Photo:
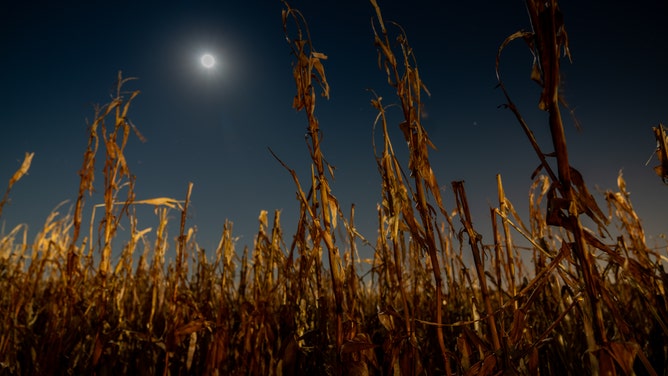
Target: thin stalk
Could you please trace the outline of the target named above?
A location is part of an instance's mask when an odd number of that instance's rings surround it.
[[[506,264],[506,276],[510,294],[513,298],[517,293],[515,281],[515,267],[514,248],[510,232],[508,221],[502,220],[505,243],[507,261]],[[497,174],[497,188],[499,203],[499,209],[507,218],[508,214],[508,205],[500,174]],[[515,311],[518,308],[516,300],[514,306]]]
[[[461,216],[461,221],[465,228],[468,235],[470,245],[472,250],[477,274],[480,285],[483,301],[487,315],[487,323],[488,323],[493,346],[495,352],[499,351],[501,346],[495,320],[495,317],[489,292],[483,263],[479,247],[480,238],[476,231],[473,229],[471,217],[463,182],[455,180],[452,184],[457,202],[457,206]]]

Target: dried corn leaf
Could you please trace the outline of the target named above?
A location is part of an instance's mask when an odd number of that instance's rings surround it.
[[[186,365],[187,370],[190,371],[192,364],[193,359],[196,348],[197,342],[197,333],[193,331],[190,335],[189,345],[188,347]]]
[[[329,99],[329,85],[326,79],[324,68],[323,64],[321,62],[321,58],[315,57],[316,56],[322,56],[324,61],[327,57],[323,54],[315,52],[312,52],[312,56],[310,60],[312,65],[313,69],[315,69],[318,74],[316,78],[320,84],[322,91],[322,96]]]
[[[489,354],[482,360],[474,364],[466,373],[466,375],[477,376],[482,376],[491,375],[494,373],[494,369],[496,365],[496,358],[493,354]]]
[[[389,307],[384,310],[378,312],[378,318],[380,322],[386,330],[392,333],[397,329],[394,322],[395,318],[401,321],[402,319],[400,315],[393,308]]]
[[[174,209],[184,210],[181,204],[184,201],[179,201],[171,198],[159,197],[160,198],[155,198],[135,201],[132,203],[137,204],[142,204],[158,206],[165,206]]]
[[[571,182],[574,184],[577,190],[577,194],[576,198],[579,206],[579,211],[582,211],[596,223],[599,228],[605,228],[606,225],[609,224],[609,220],[599,207],[594,198],[587,188],[583,178],[579,171],[572,167],[570,167]]]
[[[639,344],[632,342],[610,342],[600,349],[600,354],[599,355],[602,360],[602,366],[608,367],[611,372],[615,369],[612,361],[618,365],[626,375],[630,375],[634,374],[634,362],[640,350]],[[609,374],[614,374],[613,371]]]
[[[293,332],[289,337],[282,341],[281,348],[279,349],[278,356],[279,361],[278,364],[278,371],[283,375],[291,375],[295,373],[296,369],[298,353],[300,351],[296,336]]]
[[[329,212],[330,218],[327,218],[331,221],[332,229],[336,229],[337,225],[337,219],[339,211],[338,201],[337,200],[335,196],[327,191],[328,198],[327,202],[329,206]]]
[[[461,334],[457,338],[457,348],[459,351],[460,357],[459,361],[460,361],[464,369],[469,369],[471,365],[470,362],[470,358],[473,353],[473,350],[466,338],[467,338],[463,333],[459,333]]]
[[[657,143],[657,148],[656,152],[660,164],[654,167],[656,174],[661,177],[664,183],[668,184],[668,136],[665,128],[662,123],[658,127],[654,127],[653,129]]]
[[[30,167],[31,163],[34,153],[26,153],[24,160],[22,164],[19,169],[15,172],[11,178],[10,178],[8,186],[3,197],[0,201],[0,216],[2,213],[2,209],[8,200],[11,189],[14,184],[26,174]]]
[[[346,340],[343,344],[341,348],[341,354],[347,354],[357,352],[359,352],[376,347],[372,342],[368,334],[364,333],[357,333],[352,340]]]
[[[27,173],[30,167],[32,159],[33,159],[34,155],[34,153],[25,153],[24,161],[23,161],[21,166],[14,174],[11,178],[9,182],[9,188],[10,188],[20,179]]]
[[[374,8],[376,13],[376,15],[379,21],[380,26],[381,24],[381,29],[383,33],[386,33],[386,30],[384,24],[381,11],[379,6],[378,5],[376,0],[370,0],[370,2]]]
[[[511,332],[509,337],[510,343],[517,344],[520,340],[526,328],[526,314],[525,310],[521,309],[517,309],[514,313],[514,317],[511,329]]]

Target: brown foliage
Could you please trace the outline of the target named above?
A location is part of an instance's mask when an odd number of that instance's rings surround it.
[[[61,215],[56,208],[32,242],[27,242],[27,226],[18,226],[0,238],[0,374],[252,374],[275,375],[302,374],[353,375],[650,374],[667,368],[668,310],[666,295],[665,249],[650,248],[620,173],[617,190],[605,192],[608,214],[601,210],[580,173],[570,165],[560,114],[559,81],[560,50],[569,55],[564,19],[556,1],[527,1],[532,31],[515,32],[504,41],[497,54],[497,76],[507,104],[532,144],[540,163],[529,191],[529,214],[523,218],[506,196],[501,177],[497,176],[498,207],[490,209],[493,242],[487,245],[474,227],[463,182],[452,182],[456,210],[448,214],[428,153],[432,144],[421,122],[422,93],[428,94],[405,31],[396,25],[389,31],[376,0],[370,1],[376,15],[372,24],[380,65],[403,117],[397,125],[408,148],[408,161],[401,160],[394,150],[387,113],[391,109],[378,94],[371,99],[384,144],[373,147],[381,180],[377,238],[372,259],[359,260],[357,242],[370,243],[355,229],[354,206],[346,219],[329,184],[334,168],[325,159],[321,148],[322,130],[315,113],[317,87],[325,98],[330,96],[325,70],[326,55],[314,49],[304,17],[286,3],[282,16],[285,34],[294,57],[293,72],[297,92],[292,105],[306,114],[311,173],[304,186],[295,171],[274,155],[292,177],[300,210],[297,229],[286,245],[278,210],[270,222],[269,213],[261,210],[254,244],[238,252],[231,222],[225,222],[218,247],[210,255],[196,245],[195,230],[186,224],[193,185],[188,184],[183,201],[165,197],[136,200],[133,191],[134,180],[124,154],[131,129],[142,138],[128,118],[131,102],[139,92],[121,92],[126,81],[119,73],[116,98],[96,110],[82,164],[78,194],[72,214]],[[532,78],[543,87],[537,106],[548,113],[554,153],[544,153],[501,80],[500,62],[502,49],[517,38],[525,41],[535,57]],[[85,196],[93,190],[100,142],[104,152],[102,203],[94,206],[88,237],[81,233]],[[139,205],[155,206],[157,226],[139,229],[135,208]],[[167,261],[170,209],[180,214],[175,246],[176,260]],[[665,129],[655,127],[660,165],[656,170],[665,180],[666,162]],[[12,177],[0,207],[6,203],[12,186],[27,172],[33,155],[29,153],[20,169]],[[127,242],[118,245],[121,220],[129,222]],[[587,215],[598,231],[587,229],[579,218]],[[122,253],[114,266],[110,256],[114,245]],[[96,222],[95,208],[104,208],[102,218]],[[371,273],[358,275],[365,262]],[[470,250],[473,265],[465,263]]]

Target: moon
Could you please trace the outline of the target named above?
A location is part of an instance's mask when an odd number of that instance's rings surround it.
[[[206,54],[202,55],[200,59],[202,66],[208,69],[213,68],[216,62],[215,58],[210,54]]]

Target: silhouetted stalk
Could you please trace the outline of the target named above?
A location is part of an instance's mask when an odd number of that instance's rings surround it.
[[[574,238],[573,249],[576,256],[586,292],[586,308],[583,317],[588,347],[588,353],[593,374],[599,374],[599,360],[596,356],[598,345],[606,342],[605,331],[599,298],[598,277],[579,217],[580,213],[585,210],[591,211],[598,209],[595,203],[588,202],[587,192],[581,180],[578,185],[582,198],[574,192],[564,130],[559,107],[560,99],[559,95],[560,75],[559,59],[562,48],[569,57],[568,38],[564,27],[563,18],[556,0],[545,2],[534,0],[527,0],[526,4],[532,26],[532,32],[518,32],[505,39],[499,49],[496,63],[497,77],[501,88],[508,101],[506,105],[515,115],[529,139],[541,162],[541,166],[553,181],[553,192],[558,191],[562,198],[557,198],[555,192],[549,197],[548,208],[548,224],[559,226],[572,233]],[[557,175],[553,172],[540,148],[519,111],[510,98],[500,77],[499,68],[501,51],[511,40],[525,38],[536,58],[532,78],[543,87],[538,108],[548,112],[552,143],[557,161]],[[599,222],[594,216],[590,215],[595,221]]]
[[[98,118],[102,133],[102,137],[104,141],[106,158],[104,168],[104,206],[103,233],[100,266],[98,271],[103,277],[109,272],[112,247],[112,240],[115,236],[122,213],[126,212],[128,207],[134,199],[134,193],[130,183],[127,198],[121,210],[117,213],[114,209],[117,194],[122,187],[124,178],[131,178],[130,172],[123,154],[128,141],[131,128],[142,139],[134,127],[128,120],[128,110],[133,99],[138,95],[139,91],[131,92],[129,98],[124,100],[121,89],[124,83],[132,79],[123,79],[119,71],[116,96],[103,112],[106,115],[114,111],[114,123],[113,130],[108,132],[104,120],[105,116]],[[118,139],[120,135],[120,144]]]
[[[375,43],[379,50],[387,75],[388,82],[396,89],[396,94],[400,102],[404,120],[399,126],[409,147],[409,167],[415,186],[413,199],[423,227],[419,229],[411,206],[402,208],[404,220],[410,229],[412,237],[429,255],[433,271],[436,297],[435,301],[437,329],[437,338],[441,351],[447,373],[450,374],[449,356],[445,345],[442,328],[443,283],[434,227],[436,222],[432,215],[432,208],[427,202],[427,195],[431,194],[435,200],[438,208],[452,228],[449,217],[444,208],[437,181],[429,162],[428,153],[428,148],[433,146],[426,132],[421,123],[421,92],[427,90],[420,78],[413,54],[406,37],[402,30],[398,38],[402,53],[401,62],[403,69],[400,74],[399,62],[392,49],[380,8],[375,0],[370,1],[375,10],[377,21],[380,27],[382,38],[374,28]]]
[[[517,293],[515,281],[515,267],[514,248],[510,232],[508,221],[502,218],[502,223],[504,235],[506,252],[506,279],[508,283],[509,293],[513,299]],[[502,182],[501,175],[497,173],[497,188],[499,203],[499,209],[507,218],[508,214],[508,204]],[[514,309],[518,309],[517,301],[514,299]],[[496,223],[495,219],[493,222]]]
[[[304,110],[308,120],[308,135],[310,140],[309,151],[315,170],[313,178],[314,200],[313,205],[315,210],[311,212],[313,225],[319,233],[313,237],[314,241],[320,239],[327,247],[335,303],[336,319],[336,348],[338,357],[343,341],[343,289],[343,273],[339,251],[334,242],[333,233],[339,213],[338,203],[332,193],[325,172],[326,165],[331,176],[333,169],[324,160],[320,145],[322,137],[318,121],[314,114],[316,101],[315,84],[319,85],[322,89],[322,96],[329,98],[329,86],[326,79],[322,61],[327,59],[326,55],[314,50],[306,22],[300,12],[291,8],[285,1],[284,3],[287,9],[282,12],[284,33],[297,60],[293,66],[293,75],[297,88],[297,94],[293,103],[293,107],[298,110]],[[287,29],[287,22],[288,17],[292,18],[296,27],[296,39],[291,38]]]
[[[185,225],[191,197],[193,187],[193,183],[189,181],[186,195],[185,202],[181,211],[180,225],[179,230],[179,236],[177,242],[177,254],[176,259],[177,263],[176,268],[176,273],[179,277],[179,278],[183,277],[185,283],[185,274],[187,274],[187,270],[183,271],[184,265],[187,261],[187,257],[186,248],[187,239],[185,231]],[[173,294],[176,295],[176,288]]]
[[[490,208],[490,218],[492,225],[492,231],[494,246],[494,253],[493,262],[496,291],[497,299],[499,304],[503,305],[504,300],[503,291],[504,293],[503,284],[503,279],[501,269],[503,268],[506,272],[508,268],[503,261],[501,241],[498,226],[497,216],[494,208]]]
[[[381,98],[376,98],[371,102],[378,111],[378,120],[382,122],[383,140],[383,149],[381,157],[377,157],[377,162],[382,181],[382,189],[384,205],[379,214],[381,218],[379,222],[380,228],[380,244],[383,251],[392,250],[392,268],[386,267],[386,273],[393,273],[401,300],[403,308],[403,320],[406,331],[410,336],[414,336],[414,324],[411,318],[412,312],[407,295],[403,275],[403,265],[404,259],[402,252],[405,244],[399,226],[403,213],[405,222],[410,220],[405,217],[412,214],[410,201],[407,196],[407,190],[401,175],[401,169],[394,153],[389,135],[385,110],[381,102]],[[391,244],[389,248],[385,237],[386,231],[389,235]],[[384,230],[382,217],[386,220],[388,228]],[[394,286],[390,279],[388,277],[388,286]]]
[[[598,283],[599,279],[596,273],[596,267],[588,248],[579,217],[578,207],[571,179],[571,173],[564,129],[559,108],[560,67],[559,60],[561,47],[568,48],[567,37],[564,30],[563,19],[558,7],[556,0],[545,3],[535,0],[529,0],[527,3],[533,27],[543,83],[543,92],[541,98],[542,109],[549,112],[549,122],[553,145],[557,160],[558,186],[565,201],[563,210],[567,210],[566,219],[574,236],[574,252],[580,267],[589,307],[585,312],[585,328],[588,332],[587,338],[589,349],[589,356],[592,368],[592,374],[597,375],[599,371],[599,362],[595,355],[598,345],[606,343],[605,325],[603,320]],[[594,321],[593,328],[589,328],[589,314]]]
[[[457,207],[463,224],[468,235],[469,241],[473,254],[476,270],[487,317],[487,321],[489,328],[494,351],[497,352],[501,347],[495,320],[495,316],[492,305],[486,279],[485,270],[479,248],[479,244],[481,240],[481,236],[473,229],[471,217],[463,182],[457,181],[452,183],[453,189],[457,203]]]

